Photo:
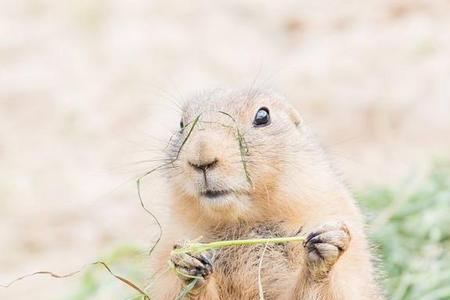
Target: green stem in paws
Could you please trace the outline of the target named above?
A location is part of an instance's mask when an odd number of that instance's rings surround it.
[[[193,289],[197,283],[199,279],[197,278],[195,279],[194,279],[184,288],[182,290],[176,298],[175,300],[179,300],[184,299],[184,297],[188,295]]]
[[[199,253],[204,252],[210,250],[218,249],[226,247],[241,246],[249,246],[263,244],[273,244],[293,242],[301,242],[305,240],[305,237],[301,236],[297,236],[293,237],[267,238],[238,240],[218,241],[209,243],[189,242],[183,247],[172,250],[171,254],[192,253]]]

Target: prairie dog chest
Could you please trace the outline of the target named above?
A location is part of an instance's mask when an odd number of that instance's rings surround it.
[[[295,283],[296,273],[298,269],[300,248],[299,244],[268,244],[266,245],[244,246],[239,246],[224,248],[216,251],[214,257],[214,272],[221,299],[259,299],[259,287],[261,283],[264,292],[265,299],[277,299],[280,294]],[[270,226],[265,225],[247,230],[228,230],[221,232],[209,237],[209,239],[214,240],[246,239],[279,237],[288,235],[280,230],[278,226]]]

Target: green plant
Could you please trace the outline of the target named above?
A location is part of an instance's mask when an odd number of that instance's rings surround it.
[[[371,238],[382,261],[382,273],[390,299],[397,300],[408,300],[412,299],[431,300],[450,299],[450,176],[450,167],[449,163],[442,162],[435,165],[428,176],[424,178],[418,177],[397,188],[389,188],[383,187],[373,188],[359,196],[360,201],[369,218],[371,225]]]

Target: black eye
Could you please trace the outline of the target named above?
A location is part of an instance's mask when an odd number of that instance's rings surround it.
[[[182,119],[181,118],[179,125],[180,125],[180,129],[183,129],[184,127],[184,123]]]
[[[270,123],[270,119],[269,110],[265,107],[261,107],[257,112],[254,119],[253,124],[256,126],[265,126],[269,124]]]

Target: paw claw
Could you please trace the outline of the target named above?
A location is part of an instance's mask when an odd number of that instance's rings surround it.
[[[193,277],[202,277],[198,281],[196,287],[203,286],[208,278],[213,272],[213,263],[212,265],[213,253],[211,252],[206,252],[197,254],[185,253],[172,254],[170,259],[177,272],[178,277],[186,284],[192,281]],[[182,243],[178,243],[174,245],[174,249],[182,247]]]
[[[312,271],[323,276],[327,274],[342,254],[342,253],[346,251],[349,245],[351,239],[349,230],[345,224],[341,222],[335,222],[331,223],[327,223],[319,227],[314,232],[310,233],[305,241],[304,245],[307,251],[307,263]]]

